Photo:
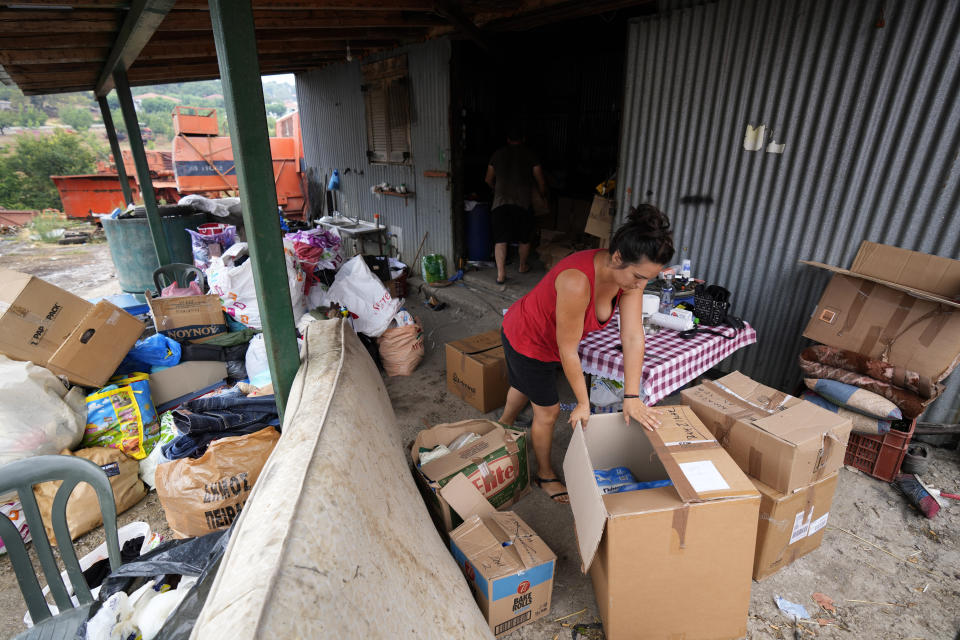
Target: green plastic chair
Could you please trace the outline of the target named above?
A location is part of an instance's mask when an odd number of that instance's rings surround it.
[[[203,271],[193,265],[182,263],[171,263],[154,269],[153,276],[157,295],[159,295],[163,288],[175,282],[179,288],[186,288],[192,280],[196,280],[202,292],[206,293],[207,289],[206,280]]]
[[[114,496],[107,476],[99,466],[88,460],[72,456],[48,455],[23,459],[0,467],[0,495],[16,490],[32,536],[34,547],[59,612],[55,617],[51,613],[26,548],[17,529],[8,518],[0,516],[0,535],[7,549],[23,596],[35,626],[16,638],[72,638],[86,619],[93,600],[90,589],[83,577],[67,526],[66,507],[70,495],[79,482],[86,482],[95,489],[101,510],[111,571],[121,565]],[[55,560],[33,490],[34,485],[48,481],[63,481],[53,501],[51,518],[58,549],[79,604],[74,606]]]

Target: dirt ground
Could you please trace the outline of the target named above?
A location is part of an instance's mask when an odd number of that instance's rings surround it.
[[[954,639],[960,628],[960,503],[948,504],[933,521],[923,518],[888,484],[853,470],[842,469],[823,543],[819,549],[764,581],[753,583],[747,638],[778,638]],[[448,307],[436,312],[422,306],[422,293],[415,286],[408,297],[408,308],[422,319],[426,341],[426,358],[413,376],[386,380],[404,444],[412,441],[416,433],[426,425],[478,417],[477,411],[445,391],[444,342],[498,327],[499,313],[537,281],[543,271],[512,277],[506,287],[497,287],[490,271],[467,275],[467,284],[434,291]],[[593,622],[598,612],[589,578],[581,573],[570,507],[553,503],[536,488],[514,508],[559,556],[550,616],[504,637],[544,640],[574,637],[570,629],[553,620],[585,610],[563,621]],[[43,277],[84,297],[120,292],[105,243],[75,247],[29,246],[10,239],[0,239],[0,267],[14,268]],[[8,558],[0,557],[0,626],[9,637],[21,631],[24,606]],[[926,480],[944,490],[960,491],[960,452],[938,448]],[[138,519],[148,522],[153,530],[169,535],[162,509],[153,491],[143,501],[119,517],[121,525]],[[774,604],[775,594],[805,606],[812,617],[830,621],[825,627],[813,622],[801,624],[799,633]],[[571,430],[559,424],[553,449],[553,463],[559,470]],[[101,528],[77,540],[78,551],[83,554],[103,541]],[[811,595],[817,592],[828,595],[836,604],[836,613],[819,610]],[[561,381],[561,401],[572,401],[572,393]],[[662,402],[669,405],[678,401],[676,394]],[[486,415],[497,419],[497,411]]]

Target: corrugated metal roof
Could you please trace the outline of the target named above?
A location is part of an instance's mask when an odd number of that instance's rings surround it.
[[[863,239],[954,258],[960,257],[960,170],[960,3],[950,0],[921,2],[876,0],[769,2],[762,0],[725,0],[712,4],[684,8],[630,24],[620,164],[620,211],[645,200],[661,207],[674,220],[679,253],[693,260],[694,274],[734,291],[733,311],[756,325],[760,343],[736,355],[729,365],[774,386],[790,389],[799,379],[796,357],[804,342],[800,334],[827,280],[827,274],[796,263],[804,258],[848,267]],[[948,392],[926,415],[931,420],[955,419],[960,403],[960,374],[949,379]],[[743,149],[747,125],[766,125],[766,140],[786,144],[783,155]]]

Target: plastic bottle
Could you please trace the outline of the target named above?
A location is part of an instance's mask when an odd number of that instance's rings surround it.
[[[673,306],[674,297],[673,274],[667,272],[664,276],[664,281],[661,287],[661,291],[659,311],[662,314],[669,314]]]
[[[684,283],[688,282],[691,278],[691,263],[690,259],[683,259],[682,263],[680,275],[681,279]]]

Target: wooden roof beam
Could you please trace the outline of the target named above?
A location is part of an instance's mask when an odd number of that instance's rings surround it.
[[[287,32],[304,29],[338,29],[351,28],[374,29],[414,28],[427,28],[448,24],[440,16],[424,13],[406,13],[398,11],[378,11],[359,12],[353,11],[333,12],[303,11],[255,12],[255,23],[258,33],[264,30],[280,30]],[[174,9],[160,25],[158,31],[162,33],[173,31],[179,32],[198,31],[208,34],[212,29],[208,12],[183,11]]]
[[[119,67],[125,70],[129,68],[152,37],[163,20],[173,7],[175,0],[133,0],[129,11],[112,50],[103,67],[95,87],[96,96],[106,95],[113,87],[113,71]]]

